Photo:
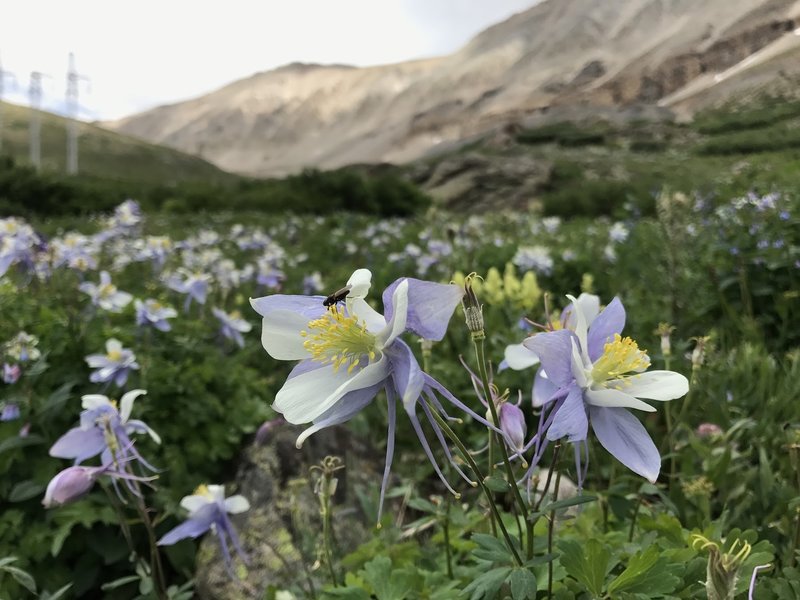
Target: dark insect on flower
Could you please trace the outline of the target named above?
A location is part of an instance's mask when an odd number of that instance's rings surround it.
[[[350,292],[350,288],[351,287],[347,286],[329,295],[323,302],[323,306],[330,307],[335,305],[340,302],[344,301]]]

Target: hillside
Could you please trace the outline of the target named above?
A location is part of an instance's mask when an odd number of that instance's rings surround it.
[[[752,89],[762,90],[800,71],[800,36],[795,34],[800,16],[800,2],[790,0],[627,0],[623,3],[603,3],[592,0],[547,0],[482,32],[460,50],[448,56],[366,68],[293,64],[237,81],[205,96],[138,114],[107,125],[115,130],[202,156],[226,170],[255,175],[293,173],[306,166],[329,168],[361,162],[405,163],[514,123],[524,125],[567,109],[584,116],[600,108],[686,115]]]
[[[223,182],[236,178],[204,160],[178,150],[152,144],[127,135],[107,130],[92,124],[79,123],[79,172],[83,175],[147,184],[170,184],[195,181],[212,182]],[[2,103],[2,154],[9,155],[19,164],[26,164],[29,160],[29,122],[30,110],[26,107]],[[41,111],[41,146],[42,170],[64,173],[66,156],[66,118]]]

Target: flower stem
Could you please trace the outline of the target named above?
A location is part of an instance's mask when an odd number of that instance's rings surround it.
[[[475,474],[475,478],[477,483],[481,488],[489,503],[490,509],[494,518],[498,524],[507,545],[518,567],[522,565],[522,561],[512,540],[502,520],[490,490],[484,485],[484,476],[469,451],[450,427],[438,412],[436,408],[429,403],[430,411],[434,419],[445,434],[455,445],[459,452]]]
[[[638,495],[637,499],[637,503],[635,509],[633,513],[629,530],[628,538],[628,542],[632,542],[633,540],[637,518],[643,503],[642,495]]]
[[[445,510],[444,517],[442,521],[446,558],[446,562],[447,574],[450,579],[453,580],[452,560],[450,543],[449,528],[450,497],[448,496],[445,500]]]
[[[548,554],[552,554],[553,548],[553,540],[555,523],[556,511],[552,510],[550,513],[550,517],[548,527]],[[547,597],[552,598],[553,567],[553,562],[551,559],[548,563],[548,592]],[[556,475],[555,485],[552,496],[552,501],[555,502],[557,501],[560,483],[561,471],[559,470]]]
[[[491,413],[493,423],[499,427],[499,420],[488,380],[483,339],[473,339],[478,366],[485,397]],[[494,438],[502,456],[509,485],[512,489],[515,500],[518,506],[518,514],[526,515],[528,508],[516,483],[505,442],[495,431]],[[526,520],[527,535],[530,539],[533,535],[533,524]],[[520,546],[525,545],[520,526]],[[492,433],[490,430],[490,453],[492,448],[491,443]],[[490,454],[490,465],[493,465],[492,458]],[[528,555],[528,559],[533,557]]]

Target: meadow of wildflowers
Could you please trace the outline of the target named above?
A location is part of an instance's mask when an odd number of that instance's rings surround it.
[[[456,599],[527,598],[800,598],[800,207],[793,197],[776,194],[710,199],[664,192],[656,199],[656,217],[564,220],[517,213],[458,216],[431,211],[422,218],[380,219],[344,213],[315,217],[226,214],[176,218],[145,214],[133,200],[89,221],[0,219],[0,598],[193,598],[199,540],[208,535],[238,598]],[[376,455],[375,485],[365,491],[360,519],[374,528],[370,541],[345,553],[335,539],[336,489],[348,461],[329,456],[307,475],[321,504],[319,522],[306,524],[315,541],[294,581],[277,585],[252,567],[248,515],[255,507],[234,482],[238,458],[252,440],[267,444],[275,429],[296,427],[297,447],[322,430],[340,425],[357,431]]]

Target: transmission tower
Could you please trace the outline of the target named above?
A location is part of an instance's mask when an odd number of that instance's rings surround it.
[[[10,77],[13,83],[15,79],[12,73],[8,71],[6,71],[2,68],[2,64],[0,61],[0,153],[2,153],[3,137],[3,104],[2,104],[4,93],[4,85],[6,76]]]
[[[79,124],[78,120],[80,107],[79,102],[79,89],[81,80],[88,82],[88,78],[79,74],[76,69],[74,54],[70,52],[69,57],[69,67],[67,76],[66,105],[68,117],[67,126],[67,143],[66,170],[68,174],[77,174],[78,170],[78,146]]]
[[[29,129],[29,139],[30,161],[37,170],[41,167],[41,128],[40,111],[42,95],[42,81],[43,73],[36,71],[32,71],[30,76],[29,91],[28,89],[30,110]]]

